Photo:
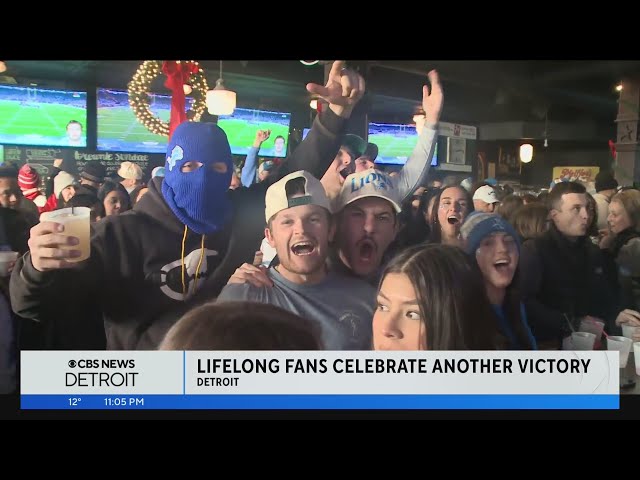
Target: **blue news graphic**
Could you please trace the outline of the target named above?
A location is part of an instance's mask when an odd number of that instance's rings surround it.
[[[25,410],[154,410],[163,409],[186,410],[284,410],[338,410],[373,409],[377,410],[536,409],[619,409],[619,357],[616,351],[547,351],[437,352],[433,351],[397,352],[356,352],[328,351],[312,352],[158,351],[114,352],[22,351],[21,356],[21,408]]]
[[[119,409],[124,410],[155,409],[200,410],[231,409],[231,410],[280,409],[300,410],[309,409],[399,409],[441,409],[445,410],[474,409],[619,409],[619,395],[138,395],[134,396],[116,395],[88,395],[71,397],[67,395],[21,395],[21,409]]]

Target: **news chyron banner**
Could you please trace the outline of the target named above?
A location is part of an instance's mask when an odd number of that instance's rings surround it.
[[[21,356],[21,409],[619,409],[619,353],[614,351],[509,351],[475,352],[471,351],[353,352],[326,351],[320,352],[248,352],[92,351],[81,352],[22,351]]]

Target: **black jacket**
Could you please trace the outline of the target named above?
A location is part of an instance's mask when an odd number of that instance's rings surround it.
[[[28,249],[28,242],[30,226],[25,216],[19,211],[7,208],[0,207],[0,245],[5,249],[19,252],[22,256]]]
[[[120,215],[108,217],[97,224],[91,240],[91,258],[77,269],[42,272],[35,270],[28,253],[15,267],[11,280],[11,298],[13,311],[24,317],[40,320],[49,312],[59,311],[72,304],[75,314],[93,318],[96,312],[104,316],[108,349],[155,349],[171,325],[193,305],[216,297],[236,268],[243,263],[252,261],[264,235],[265,192],[269,185],[291,172],[304,169],[318,177],[322,176],[337,154],[345,121],[328,111],[315,121],[312,130],[288,160],[265,181],[245,188],[229,191],[234,211],[233,219],[224,230],[204,237],[204,249],[200,249],[203,237],[188,229],[184,245],[185,227],[172,212],[162,197],[161,188],[162,178],[154,178],[149,185],[149,191],[132,210]]]
[[[552,223],[550,230],[538,238],[526,241],[522,246],[519,264],[521,284],[521,291],[525,304],[530,326],[537,340],[542,341],[554,339],[559,341],[571,333],[570,321],[577,330],[579,318],[588,315],[603,319],[606,325],[604,329],[611,328],[616,301],[609,281],[610,275],[600,249],[584,237],[572,242],[562,235]]]

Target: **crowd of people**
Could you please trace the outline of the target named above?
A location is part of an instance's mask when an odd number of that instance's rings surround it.
[[[640,325],[640,190],[620,190],[611,172],[600,172],[593,197],[577,182],[561,182],[543,195],[513,195],[491,181],[451,183],[429,174],[444,97],[437,72],[431,71],[421,94],[426,118],[414,151],[400,171],[388,173],[376,165],[377,146],[345,131],[352,111],[365,92],[364,78],[335,61],[325,85],[308,84],[307,89],[329,105],[315,119],[309,134],[288,157],[258,162],[259,149],[271,132],[260,129],[238,176],[225,132],[214,123],[186,122],[178,126],[169,140],[165,166],[157,169],[145,184],[140,166],[124,161],[119,170],[120,181],[106,179],[103,164],[88,161],[77,179],[57,165],[44,190],[37,172],[27,163],[18,172],[0,171],[0,248],[20,253],[2,284],[0,308],[0,384],[5,392],[15,388],[17,353],[20,349],[97,350],[111,349],[238,350],[437,350],[556,349],[584,320],[604,322],[607,333],[615,333],[621,324]],[[65,234],[64,224],[39,220],[39,214],[61,208],[82,206],[91,209],[90,259],[77,264],[79,238]]]

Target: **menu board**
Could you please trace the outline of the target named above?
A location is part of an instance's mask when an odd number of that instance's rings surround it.
[[[164,154],[148,154],[117,152],[106,152],[87,149],[49,148],[4,145],[0,150],[0,165],[12,165],[18,168],[26,163],[32,164],[41,175],[48,175],[55,159],[63,159],[63,170],[76,175],[81,171],[87,161],[97,160],[104,164],[108,175],[112,172],[116,172],[122,162],[128,161],[138,164],[148,176],[154,167],[164,165],[165,159]]]

